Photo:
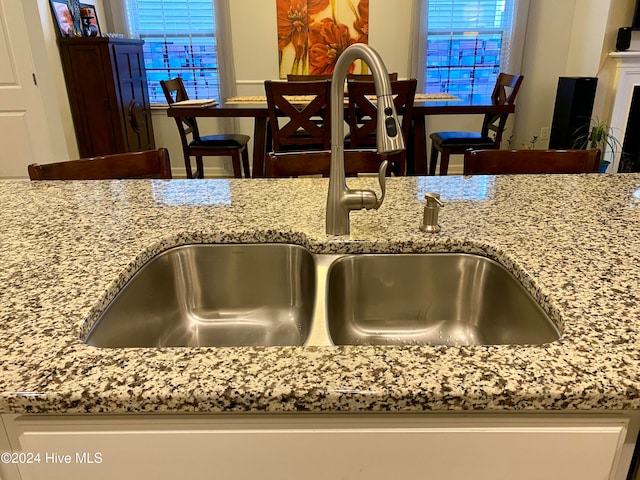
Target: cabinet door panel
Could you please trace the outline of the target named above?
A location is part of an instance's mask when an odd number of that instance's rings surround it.
[[[603,480],[611,478],[626,430],[624,423],[565,426],[504,426],[488,423],[484,426],[457,426],[355,427],[343,428],[323,425],[294,427],[291,421],[283,426],[244,423],[242,427],[203,421],[198,425],[189,422],[181,425],[147,421],[143,423],[86,426],[74,429],[73,425],[44,428],[32,424],[18,436],[22,451],[41,453],[41,464],[20,465],[22,480],[36,480],[52,478],[79,479],[113,479],[126,474],[126,478],[146,478],[165,479],[180,478],[341,479],[437,478],[448,479],[519,479]],[[59,459],[68,458],[70,463],[54,463],[53,454]],[[45,452],[50,455],[48,463],[43,461]]]
[[[117,104],[111,100],[113,89],[111,82],[112,74],[109,68],[110,62],[107,51],[92,45],[77,47],[68,52],[65,70],[67,77],[67,82],[75,128],[77,133],[80,157],[103,155],[118,152],[118,123],[113,119],[117,112]]]
[[[124,135],[130,150],[147,150],[155,148],[147,91],[147,82],[142,49],[138,46],[114,44],[113,49],[114,59],[120,97],[121,112],[120,112]]]
[[[141,40],[85,37],[87,38],[64,38],[58,39],[80,156],[85,157],[151,149],[155,148],[148,97],[146,75]]]

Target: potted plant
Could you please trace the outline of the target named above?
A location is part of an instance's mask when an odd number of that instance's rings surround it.
[[[604,173],[619,149],[621,149],[621,143],[614,134],[611,126],[597,117],[593,117],[588,124],[576,130],[576,134],[574,139],[573,148],[589,149],[594,148],[598,148],[601,152],[600,172]]]

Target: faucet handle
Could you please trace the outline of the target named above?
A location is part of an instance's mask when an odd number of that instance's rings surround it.
[[[378,172],[378,178],[381,189],[381,197],[377,199],[376,203],[374,208],[377,210],[382,204],[384,200],[386,192],[386,172],[388,165],[388,161],[384,160],[380,165]]]

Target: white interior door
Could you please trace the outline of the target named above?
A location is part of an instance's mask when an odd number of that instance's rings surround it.
[[[52,162],[52,148],[46,121],[45,109],[40,92],[35,82],[33,57],[29,42],[27,26],[22,9],[22,2],[13,0],[0,0],[0,177],[4,178],[27,177],[27,164],[35,162],[44,163]]]

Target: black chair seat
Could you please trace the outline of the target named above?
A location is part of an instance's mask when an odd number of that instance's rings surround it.
[[[223,148],[236,149],[246,146],[250,139],[250,136],[239,134],[220,134],[218,135],[211,135],[203,136],[198,139],[194,140],[189,143],[189,147],[207,147],[225,149]]]
[[[493,139],[483,136],[478,132],[464,132],[450,131],[448,132],[437,132],[430,135],[431,140],[439,145],[446,147],[460,148],[469,146],[480,149],[494,148],[495,143]]]

